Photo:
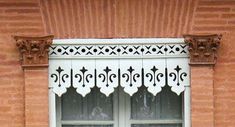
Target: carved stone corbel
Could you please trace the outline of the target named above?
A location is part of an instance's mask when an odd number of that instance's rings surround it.
[[[52,43],[53,36],[51,35],[52,36],[36,37],[31,37],[15,36],[14,39],[16,40],[16,44],[19,49],[21,56],[22,67],[24,68],[27,67],[47,67],[48,65],[48,56],[49,48]]]
[[[188,49],[190,54],[190,65],[215,65],[217,57],[217,51],[220,44],[220,41],[222,37],[222,35],[214,34],[212,35],[184,35],[185,41],[189,47]]]

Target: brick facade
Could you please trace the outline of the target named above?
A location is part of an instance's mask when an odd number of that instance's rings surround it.
[[[40,106],[48,107],[47,86],[40,85],[40,82],[47,82],[47,70],[22,70],[19,59],[19,53],[12,35],[39,36],[52,34],[57,38],[100,38],[141,37],[182,37],[183,34],[223,34],[223,36],[220,47],[218,51],[218,59],[215,67],[192,67],[191,71],[192,87],[192,127],[235,127],[235,112],[234,108],[235,104],[235,53],[233,40],[235,39],[235,0],[137,0],[70,0],[66,2],[62,0],[0,0],[0,80],[0,127],[48,127],[47,109]],[[35,96],[36,91],[41,96]],[[35,92],[34,86],[38,88]],[[39,105],[38,101],[42,102]]]

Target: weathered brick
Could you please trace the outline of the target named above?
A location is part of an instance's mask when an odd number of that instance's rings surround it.
[[[34,70],[33,68],[31,69],[25,69],[24,73],[25,77],[25,117],[26,121],[25,126],[28,127],[36,127],[37,124],[42,126],[47,127],[49,119],[48,118],[49,114],[48,109],[49,108],[48,101],[48,73],[47,69],[38,69]],[[39,86],[41,87],[36,87]]]
[[[0,96],[0,127],[25,127],[25,118],[24,116],[25,112],[24,101],[25,103],[24,92],[24,77],[23,72],[20,66],[18,50],[15,45],[15,42],[12,36],[17,34],[24,35],[41,35],[44,31],[42,19],[38,1],[33,1],[35,0],[30,1],[28,0],[24,1],[10,0],[1,0],[0,3],[0,45],[1,43],[0,52],[0,91],[1,89]]]
[[[30,9],[6,9],[5,12],[8,13],[19,13],[17,14],[24,13],[22,14],[29,13],[38,13],[41,11],[38,9],[32,8],[34,9],[28,8]]]
[[[195,22],[195,25],[201,26],[199,25],[212,25],[210,26],[214,25],[212,26],[223,25],[227,25],[227,21],[225,20],[215,20],[209,19],[211,20],[207,20],[203,19],[205,20],[195,20],[194,24]]]
[[[20,3],[8,3],[7,1],[5,2],[0,2],[0,7],[38,7],[38,4],[36,3],[28,3],[24,2]]]
[[[214,13],[223,12],[229,12],[230,10],[230,8],[228,7],[199,7],[195,10],[198,12],[209,12],[211,13],[216,12]]]
[[[193,29],[193,30],[198,31],[223,31],[221,32],[227,31],[231,31],[235,30],[235,26],[226,26],[222,25],[214,26],[208,26],[204,25],[206,26],[202,25],[204,26],[195,26]]]
[[[231,0],[230,1],[228,0],[229,1],[221,0],[215,0],[217,1],[213,0],[215,1],[199,1],[198,5],[201,6],[234,6],[235,5],[235,1]]]
[[[233,18],[234,19],[235,18],[235,14],[222,14],[221,18],[226,19],[232,19]]]
[[[192,101],[191,105],[192,111],[192,127],[234,127],[235,123],[234,119],[235,115],[235,85],[235,70],[235,43],[233,43],[235,35],[235,24],[234,20],[235,4],[235,0],[171,0],[167,1],[159,0],[141,0],[137,1],[127,0],[112,0],[100,2],[87,1],[83,0],[69,2],[64,4],[57,1],[45,0],[1,0],[0,3],[0,88],[0,127],[23,127],[27,126],[34,127],[48,127],[48,117],[41,117],[48,113],[48,102],[47,87],[37,83],[39,79],[46,84],[46,78],[42,78],[47,74],[43,72],[30,72],[31,76],[27,75],[24,80],[23,72],[20,66],[18,50],[15,46],[15,42],[12,38],[13,35],[39,36],[43,34],[54,34],[58,38],[93,38],[146,37],[180,37],[184,34],[188,34],[223,33],[223,38],[218,53],[218,58],[217,63],[214,69],[202,67],[192,68],[192,85]],[[26,89],[24,88],[25,80],[27,80]]]
[[[199,127],[197,126],[204,127],[213,127],[214,119],[214,104],[213,85],[213,68],[211,67],[191,67],[191,96],[192,120],[192,126],[195,127]]]
[[[212,13],[214,14],[208,13],[202,13],[198,14],[195,14],[194,18],[195,16],[195,19],[209,19],[220,18],[218,17],[221,15],[217,14]]]

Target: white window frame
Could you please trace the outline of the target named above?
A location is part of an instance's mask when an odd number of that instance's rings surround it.
[[[190,90],[190,85],[186,86],[185,85],[185,90],[183,94],[183,122],[182,127],[191,127],[191,110],[190,101],[191,103],[190,97],[191,99]],[[56,94],[53,92],[51,86],[49,89],[49,127],[57,127],[56,109]],[[141,122],[136,120],[131,120],[125,121],[127,120],[121,120],[127,122],[115,122],[114,127],[131,127],[129,126],[133,123],[142,123],[144,122],[154,124],[168,123],[171,121],[157,120],[141,120]],[[114,114],[114,119],[116,120],[118,116],[116,115],[121,114],[124,116],[127,116],[131,113],[129,112],[125,112],[129,114],[120,113],[120,112]],[[183,40],[183,38],[170,38],[171,40],[174,39],[177,41],[178,40]],[[159,39],[160,43],[162,41],[166,41],[166,43],[168,39],[166,38],[161,39],[163,40]],[[122,99],[121,100],[120,98],[119,103],[127,103],[128,102],[121,102],[125,100]],[[119,104],[119,108],[130,108],[130,106],[124,107],[120,107],[120,104]],[[114,110],[117,110],[119,109],[114,107]],[[110,125],[110,122],[107,122],[108,125]],[[114,101],[115,104],[118,101]],[[118,125],[118,123],[120,124],[124,124],[122,125]],[[105,124],[103,122],[102,120],[102,124]],[[178,121],[173,121],[174,123]],[[60,41],[63,42],[63,39]],[[117,119],[120,120],[120,117]],[[122,119],[125,119],[123,116]],[[91,124],[93,123],[88,123]],[[84,40],[86,40],[85,38]],[[126,96],[128,96],[127,94]],[[126,100],[128,99],[124,99]],[[84,123],[86,123],[85,121]],[[94,42],[95,44],[95,41]],[[115,111],[116,112],[118,111]]]
[[[56,114],[56,117],[60,117],[60,118],[55,118],[56,120],[55,126],[53,127],[61,127],[62,125],[63,124],[68,125],[66,124],[71,125],[113,125],[113,127],[118,127],[119,120],[119,116],[118,112],[119,112],[118,100],[115,100],[115,98],[119,98],[118,92],[115,91],[113,95],[113,120],[75,120],[69,121],[71,120],[62,121],[58,119],[61,119],[61,106],[60,108],[61,104],[61,99],[62,98],[58,99],[57,100],[55,96],[55,106],[58,105],[56,108],[56,112],[59,114],[54,113]]]
[[[121,89],[119,93],[115,92],[114,94],[113,101],[114,108],[113,106],[114,113],[113,111],[113,118],[114,116],[113,122],[109,121],[97,121],[93,122],[84,120],[79,121],[75,121],[63,122],[66,123],[71,123],[77,125],[98,125],[96,124],[108,125],[113,124],[114,126],[112,127],[131,127],[131,124],[168,124],[170,123],[174,124],[178,123],[182,123],[183,127],[190,127],[190,87],[186,87],[186,90],[184,91],[183,98],[183,107],[182,105],[183,111],[183,121],[179,120],[127,120],[131,113],[130,112],[130,96],[126,94],[125,94]],[[57,113],[61,113],[60,109],[57,107],[56,109],[56,103],[61,104],[59,101],[61,100],[59,98],[57,102],[56,101],[56,94],[49,89],[49,109],[50,123],[50,127],[60,127],[61,123],[59,123],[64,121],[59,121],[57,120],[61,118],[55,118],[61,116],[61,114],[55,114]],[[120,98],[117,102],[116,98]],[[125,97],[125,99],[121,98],[119,97]]]

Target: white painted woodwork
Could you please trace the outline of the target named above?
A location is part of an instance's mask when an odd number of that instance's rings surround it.
[[[141,78],[142,61],[141,59],[133,60],[123,59],[121,60],[120,61],[120,76],[121,80],[120,81],[120,85],[125,89],[123,90],[131,96],[138,91],[138,88],[142,85]]]
[[[49,63],[49,87],[53,89],[51,90],[59,96],[62,96],[62,94],[66,93],[68,87],[69,88],[71,85],[71,79],[70,75],[71,65],[71,60],[50,60]]]
[[[81,60],[72,60],[73,76],[73,87],[76,88],[77,93],[81,94],[84,97],[89,93],[91,92],[91,87],[92,89],[95,85],[95,78],[93,74],[94,74],[95,66],[95,60],[85,60],[87,61]]]
[[[97,87],[100,88],[100,91],[107,96],[114,92],[114,87],[115,89],[118,85],[118,71],[119,65],[118,60],[96,60],[97,80]]]
[[[150,59],[144,59],[143,62],[144,74],[144,84],[147,88],[148,92],[153,93],[151,94],[155,95],[160,92],[165,85],[166,84],[165,79],[165,68],[166,64],[165,59],[160,59],[156,60]]]
[[[55,39],[49,53],[49,97],[50,127],[62,127],[62,125],[111,125],[114,127],[130,127],[134,124],[181,124],[185,127],[191,127],[190,116],[190,77],[188,61],[188,50],[183,38],[133,38],[131,39]],[[172,89],[170,90],[178,95],[183,95],[184,100],[183,113],[183,119],[150,120],[135,120],[130,118],[131,110],[131,106],[130,99],[139,89],[143,85],[147,87],[147,91],[156,97],[161,92],[164,86],[168,85]],[[113,115],[113,120],[101,121],[103,120],[62,120],[61,110],[61,98],[62,94],[66,93],[67,89],[71,87],[75,88],[77,93],[85,97],[86,97],[96,85],[99,88],[100,92],[108,96],[113,93],[114,97],[119,99],[114,100]],[[114,91],[121,88],[119,95]],[[132,75],[128,70],[132,70]],[[132,81],[135,76],[135,82]],[[131,85],[130,84],[130,79],[132,79]],[[55,105],[59,106],[55,109]],[[129,80],[126,79],[129,75]],[[57,94],[60,97],[56,97]]]
[[[179,95],[185,90],[185,86],[189,86],[189,68],[188,59],[186,58],[170,58],[172,59],[167,59],[167,63],[168,75],[168,85],[172,88],[170,89],[178,95]]]
[[[147,87],[149,92],[155,95],[160,92],[165,85],[169,85],[172,91],[179,95],[185,90],[185,86],[189,86],[189,77],[188,54],[187,48],[182,39],[165,39],[162,38],[158,39],[74,39],[54,40],[49,54],[50,56],[49,76],[50,81],[49,83],[55,93],[60,96],[66,92],[66,89],[72,85],[76,89],[78,93],[85,97],[95,85],[99,87],[101,92],[107,96],[114,92],[114,89],[119,85],[123,87],[125,92],[131,96],[138,91],[138,88],[143,85]],[[56,73],[59,74],[58,69],[62,69],[60,73],[60,77],[57,75],[58,80],[56,80]]]

